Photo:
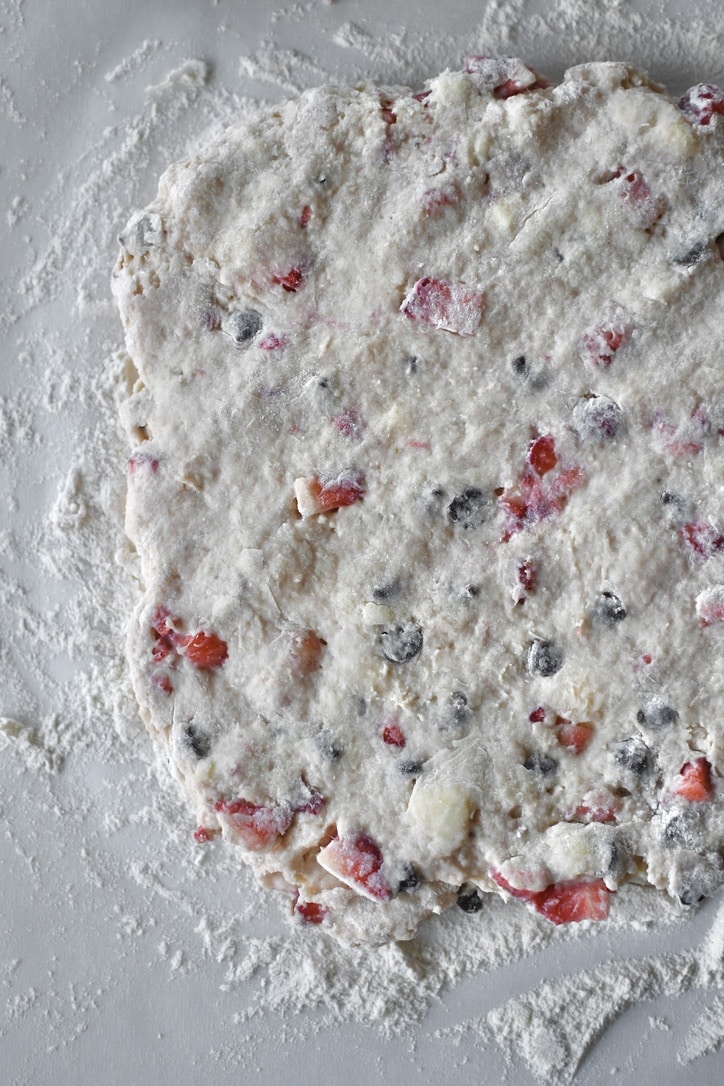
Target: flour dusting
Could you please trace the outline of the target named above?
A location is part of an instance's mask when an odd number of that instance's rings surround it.
[[[54,1058],[73,1053],[120,1001],[134,997],[122,977],[129,962],[165,971],[180,1002],[191,979],[203,985],[220,1027],[208,1060],[222,1070],[255,1072],[268,1056],[246,1027],[262,1018],[275,1018],[291,1054],[336,1025],[368,1028],[387,1043],[401,1038],[404,1057],[413,1069],[434,1021],[434,1043],[447,1051],[504,1059],[516,1082],[569,1083],[608,1024],[634,1003],[698,992],[700,1013],[683,1037],[669,1004],[680,1064],[701,1066],[724,1042],[724,906],[709,909],[710,929],[702,946],[687,946],[685,915],[672,904],[632,886],[620,891],[607,933],[558,929],[524,909],[492,901],[473,917],[456,910],[426,925],[417,941],[380,948],[342,948],[313,932],[292,931],[223,847],[196,848],[186,813],[165,765],[149,763],[150,745],[138,720],[123,653],[123,628],[136,597],[135,558],[123,534],[126,446],[116,416],[127,378],[120,330],[108,287],[118,234],[133,209],[148,204],[164,166],[204,142],[250,103],[236,91],[238,71],[277,96],[336,79],[418,85],[469,53],[517,53],[554,79],[568,66],[590,59],[627,59],[678,91],[697,81],[724,80],[724,27],[713,3],[710,18],[644,18],[625,0],[595,6],[581,0],[555,0],[540,15],[528,0],[493,0],[467,33],[449,37],[393,24],[382,29],[365,16],[364,5],[315,3],[270,13],[258,42],[238,44],[224,81],[189,40],[176,47],[144,34],[126,59],[94,60],[83,76],[109,115],[40,195],[31,195],[21,168],[9,174],[8,225],[22,252],[17,282],[3,288],[0,322],[15,366],[0,386],[0,498],[8,516],[0,534],[0,604],[11,625],[0,634],[0,754],[14,788],[0,803],[9,858],[7,877],[22,887],[39,915],[69,901],[95,958],[72,962],[73,986],[59,980],[57,961],[74,930],[36,933],[47,952],[37,965],[17,957],[0,964],[0,1040],[9,1045],[29,1023]],[[448,1013],[457,993],[491,974],[514,977],[518,995],[490,996],[475,1016]],[[13,130],[27,128],[27,108],[15,89],[16,67],[0,76],[0,112]],[[24,5],[5,3],[2,10],[8,57],[24,63]],[[585,954],[588,967],[567,977],[561,972],[567,946]],[[39,825],[59,826],[56,849],[48,856],[37,841]],[[642,956],[618,958],[615,939],[635,933]],[[648,955],[646,941],[663,928],[677,948]],[[293,44],[300,26],[324,39],[324,51]],[[66,868],[71,856],[83,875],[70,883]],[[223,7],[208,6],[208,18],[220,20]],[[170,74],[157,79],[160,59]],[[382,1073],[370,1055],[370,1075]]]

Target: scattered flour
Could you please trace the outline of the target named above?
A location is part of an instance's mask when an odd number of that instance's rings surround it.
[[[176,982],[213,975],[229,1037],[209,1057],[219,1064],[255,1069],[262,1058],[251,1043],[241,1052],[237,1027],[263,1016],[278,1015],[291,1047],[339,1022],[371,1026],[384,1038],[404,1036],[414,1050],[439,999],[475,976],[529,961],[531,981],[521,980],[521,995],[435,1033],[439,1045],[497,1047],[513,1069],[522,1061],[536,1080],[548,1084],[572,1082],[586,1053],[611,1021],[636,1002],[698,989],[706,1005],[679,1045],[678,1058],[683,1066],[721,1049],[724,1037],[724,929],[724,906],[720,906],[702,946],[630,960],[615,955],[615,932],[650,932],[681,920],[678,909],[631,886],[620,894],[607,935],[558,930],[527,911],[492,901],[478,917],[448,914],[426,927],[414,943],[354,950],[286,929],[223,848],[191,849],[183,807],[164,765],[150,766],[143,756],[151,749],[138,723],[122,652],[122,627],[135,598],[134,557],[122,533],[126,451],[116,423],[117,395],[124,379],[121,333],[107,287],[117,233],[133,208],[147,203],[161,169],[245,108],[245,100],[213,79],[205,61],[190,59],[148,90],[141,109],[113,124],[55,179],[40,208],[23,192],[10,228],[28,230],[27,259],[19,292],[0,297],[0,326],[12,339],[17,379],[0,387],[0,499],[8,515],[0,539],[0,605],[12,624],[0,634],[0,756],[18,781],[18,816],[8,797],[0,797],[0,814],[14,863],[38,904],[54,893],[70,899],[92,938],[99,931],[93,895],[115,903],[102,928],[116,939],[107,962],[89,974],[81,965],[71,991],[57,979],[61,941],[50,948],[43,983],[28,983],[20,960],[1,965],[0,1038],[5,1044],[25,1019],[39,1020],[49,1055],[71,1049],[117,995],[119,964],[140,953],[156,956]],[[539,15],[527,0],[492,0],[474,31],[455,39],[412,28],[381,34],[360,5],[299,4],[269,15],[269,36],[238,63],[243,74],[286,94],[334,78],[414,84],[471,52],[521,53],[553,78],[568,66],[593,57],[627,59],[678,89],[698,79],[721,81],[724,75],[724,26],[713,5],[711,20],[642,19],[626,0],[596,6],[580,0],[555,0]],[[101,65],[84,76],[115,111],[114,90],[132,85],[165,51],[161,42],[148,40],[106,74]],[[589,946],[592,966],[581,972],[537,981],[549,947]],[[312,20],[326,40],[325,63],[281,41]],[[1,6],[11,53],[22,57],[24,19],[21,2]],[[26,123],[9,75],[0,79],[0,112],[16,127]],[[64,827],[55,856],[38,855],[36,819]],[[71,852],[83,870],[83,885],[68,885],[62,862]],[[131,828],[147,836],[154,846],[134,857],[126,845]]]

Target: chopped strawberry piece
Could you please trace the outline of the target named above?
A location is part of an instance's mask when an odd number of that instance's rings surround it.
[[[425,103],[425,100],[430,96],[431,92],[428,88],[427,90],[417,92],[412,95],[413,99],[421,103]]]
[[[599,325],[584,334],[581,340],[580,351],[583,360],[602,368],[607,368],[613,360],[615,353],[628,342],[630,331],[623,322],[623,314],[619,312],[617,321],[609,325]]]
[[[684,547],[697,558],[708,559],[724,549],[724,535],[720,534],[714,526],[706,522],[687,522],[679,530],[679,536]]]
[[[717,86],[713,84],[698,84],[688,90],[679,102],[679,106],[691,123],[700,126],[708,126],[716,115],[724,115],[724,92]]]
[[[599,789],[587,793],[573,813],[573,817],[585,823],[595,822],[605,824],[614,822],[617,814],[621,807],[621,801],[605,789]]]
[[[678,777],[672,788],[672,793],[691,802],[705,802],[712,798],[714,790],[711,765],[706,758],[702,757],[685,764],[681,769]]]
[[[533,594],[537,588],[538,568],[537,563],[532,559],[526,559],[518,565],[517,575],[519,584],[526,595]]]
[[[307,787],[308,794],[304,801],[297,805],[294,809],[296,813],[302,813],[316,815],[320,813],[326,805],[327,799],[316,788]]]
[[[359,472],[345,472],[333,480],[323,481],[317,477],[296,480],[294,486],[299,511],[303,517],[329,512],[362,501],[366,492],[365,476]]]
[[[199,843],[207,843],[212,840],[214,835],[213,832],[202,826],[200,826],[194,831],[193,838]]]
[[[616,190],[619,198],[628,211],[635,224],[643,229],[650,229],[663,214],[666,208],[666,200],[660,196],[654,196],[646,178],[637,170],[627,171],[624,167],[620,167],[615,171],[612,183]]]
[[[520,59],[512,57],[493,57],[481,55],[471,55],[464,58],[466,73],[476,76],[478,81],[497,98],[504,99],[529,91],[548,88],[549,84],[547,80],[526,66]]]
[[[169,676],[164,674],[156,673],[151,673],[151,683],[165,694],[170,695],[173,691],[173,685]]]
[[[383,742],[391,746],[402,749],[406,744],[406,740],[403,732],[398,723],[392,722],[383,727],[382,734]]]
[[[539,476],[543,476],[554,469],[558,463],[558,459],[555,449],[555,442],[552,435],[542,435],[531,442],[527,455],[527,461]]]
[[[476,291],[462,283],[448,282],[430,277],[426,277],[416,281],[400,306],[400,311],[410,319],[432,327],[464,336],[474,335],[481,318],[485,295],[481,292]]]
[[[531,901],[535,909],[553,923],[559,925],[587,920],[600,921],[608,918],[610,891],[602,879],[578,880],[556,884],[534,895]]]
[[[160,606],[156,608],[151,617],[150,624],[151,630],[155,632],[160,638],[173,632],[175,626],[180,620],[176,618],[171,618],[169,610],[165,606]]]
[[[309,901],[303,902],[296,902],[294,906],[294,911],[305,923],[317,925],[322,923],[329,910],[318,903]]]
[[[354,408],[345,408],[341,413],[333,418],[332,422],[334,427],[346,438],[357,441],[361,440],[363,430],[365,426],[365,422],[358,410]]]
[[[544,707],[538,706],[529,714],[529,721],[532,723],[541,723],[545,721],[546,712]]]
[[[440,212],[446,207],[456,205],[460,200],[460,191],[457,185],[453,184],[444,187],[438,187],[429,189],[423,194],[422,201],[423,210],[429,214],[435,214]]]
[[[342,881],[367,897],[379,901],[388,901],[393,894],[381,870],[384,862],[380,848],[370,836],[362,832],[357,832],[341,838],[335,838],[319,853],[318,861],[328,870]]]
[[[535,909],[553,923],[558,925],[566,923],[606,919],[608,915],[610,892],[602,879],[588,880],[574,880],[550,885],[542,891],[523,890],[512,887],[498,870],[491,869],[489,873],[494,882],[514,897],[532,904]]]
[[[281,285],[286,292],[295,293],[302,284],[303,274],[299,267],[293,267],[285,273],[272,275],[272,283],[276,285]]]
[[[259,340],[256,344],[257,349],[265,351],[270,351],[285,348],[288,342],[285,338],[272,333],[271,333]]]
[[[593,724],[589,722],[581,722],[575,723],[567,720],[560,722],[557,731],[557,737],[560,744],[576,755],[580,755],[592,739],[594,730]]]
[[[707,627],[716,622],[724,622],[724,585],[715,585],[703,590],[696,598],[696,612],[702,627]]]
[[[297,633],[293,637],[290,655],[293,671],[297,677],[304,678],[321,667],[321,658],[327,643],[312,630],[308,629]]]
[[[159,460],[148,453],[142,452],[135,452],[129,459],[127,463],[127,469],[130,476],[135,476],[138,471],[142,470],[150,475],[156,475],[159,467]]]
[[[272,845],[288,830],[293,818],[293,812],[288,806],[271,806],[257,805],[243,799],[230,802],[220,800],[216,802],[215,809],[227,822],[234,832],[239,835],[248,848],[254,851],[260,851]]]
[[[175,643],[180,654],[199,670],[211,670],[222,666],[228,657],[227,643],[216,634],[200,631],[194,634],[183,637],[177,637]]]
[[[302,209],[299,218],[299,225],[303,228],[307,226],[311,218],[311,208],[309,205],[305,205]]]
[[[387,125],[394,125],[398,118],[392,108],[394,104],[393,100],[388,98],[380,98],[380,108],[382,117]]]

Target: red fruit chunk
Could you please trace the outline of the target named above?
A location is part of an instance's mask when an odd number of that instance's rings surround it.
[[[281,349],[287,346],[287,340],[283,337],[278,336],[273,333],[271,333],[258,341],[256,345],[257,349],[267,351]]]
[[[199,631],[198,633],[184,637],[177,637],[175,643],[180,654],[199,670],[209,670],[221,667],[228,657],[227,643],[215,634]]]
[[[512,57],[491,57],[479,55],[471,55],[464,58],[466,72],[477,77],[480,83],[494,94],[496,98],[505,99],[527,91],[546,88],[550,85],[546,79],[524,65],[520,59]]]
[[[156,475],[159,467],[159,460],[149,454],[142,452],[137,452],[131,456],[127,463],[127,468],[128,472],[131,476],[135,476],[138,471],[142,470],[151,475]]]
[[[553,923],[557,925],[588,920],[599,921],[608,918],[610,893],[602,878],[594,880],[578,880],[556,884],[539,893],[535,894],[531,901],[535,909]]]
[[[439,187],[433,188],[428,190],[423,194],[422,203],[423,210],[429,214],[434,214],[438,213],[448,206],[453,206],[460,202],[460,190],[454,183],[443,188]]]
[[[312,630],[304,630],[294,635],[290,652],[290,657],[295,675],[300,678],[304,678],[321,667],[321,657],[327,642],[322,639]]]
[[[308,787],[308,795],[305,800],[294,808],[296,813],[303,813],[315,815],[320,813],[322,809],[326,806],[327,800],[316,788]]]
[[[527,461],[539,476],[543,476],[555,468],[558,462],[554,439],[551,435],[542,435],[531,442],[527,455]]]
[[[341,413],[333,418],[332,422],[334,427],[345,437],[351,440],[361,440],[362,435],[365,425],[365,423],[358,410],[354,408],[345,408]]]
[[[288,806],[269,806],[257,805],[245,800],[242,799],[230,802],[220,800],[215,803],[215,810],[224,817],[230,826],[241,838],[247,847],[254,851],[260,851],[272,845],[288,830],[293,818],[293,812]]]
[[[557,731],[557,737],[560,744],[576,755],[580,755],[592,738],[594,730],[593,724],[589,722],[581,722],[561,721]]]
[[[525,559],[518,567],[517,574],[519,583],[526,595],[534,593],[537,587],[538,567],[536,562],[531,559]]]
[[[398,118],[392,108],[394,104],[393,100],[388,98],[380,98],[380,108],[382,117],[387,125],[394,125]]]
[[[156,673],[151,674],[151,683],[158,688],[164,693],[168,695],[173,692],[173,686],[170,677],[167,675]]]
[[[318,903],[309,901],[311,902],[296,902],[294,908],[294,912],[306,923],[317,925],[322,923],[329,910]]]
[[[712,798],[714,790],[711,765],[706,758],[702,757],[685,764],[682,768],[677,779],[672,788],[672,793],[691,802],[704,802]]]
[[[713,84],[698,84],[688,90],[678,103],[690,123],[700,126],[708,126],[715,115],[724,115],[724,92],[717,86]]]
[[[621,805],[620,801],[604,789],[590,792],[583,798],[583,802],[575,809],[573,817],[586,823],[595,822],[605,824],[614,822]]]
[[[299,288],[303,279],[303,275],[301,269],[297,267],[293,267],[285,273],[272,276],[272,283],[276,285],[281,285],[286,292],[295,293]]]
[[[664,213],[666,206],[665,200],[660,196],[654,196],[646,179],[638,170],[626,171],[623,167],[619,167],[612,180],[617,190],[619,198],[631,215],[636,225],[644,229],[649,229]]]
[[[340,509],[346,505],[352,505],[363,500],[366,492],[364,476],[358,475],[353,477],[342,478],[323,483],[316,479],[310,479],[307,485],[310,493],[314,499],[317,513],[330,513],[332,509]]]
[[[403,732],[399,725],[393,722],[384,726],[382,732],[382,739],[387,744],[400,749],[406,745],[406,740]]]
[[[302,227],[306,227],[311,219],[311,208],[309,205],[305,205],[302,210],[299,216],[299,225]]]
[[[580,352],[583,360],[603,368],[609,367],[616,352],[627,343],[629,334],[628,330],[620,321],[608,326],[597,326],[582,336]]]
[[[520,890],[512,887],[498,871],[491,869],[490,876],[497,884],[515,897],[532,904],[536,911],[540,913],[556,925],[587,920],[602,920],[608,917],[610,892],[602,879],[588,880],[575,880],[554,884],[541,891]]]
[[[195,831],[193,835],[194,839],[199,843],[207,843],[211,841],[214,835],[213,832],[200,825]]]
[[[702,627],[707,627],[716,622],[724,622],[724,585],[715,585],[703,590],[696,598],[696,612]]]
[[[415,283],[401,304],[400,311],[410,319],[435,328],[467,336],[474,334],[480,321],[484,302],[484,294],[461,283],[447,282],[426,276]]]
[[[529,717],[529,721],[533,723],[540,723],[544,722],[546,713],[545,708],[541,706],[539,706],[530,713]]]
[[[708,559],[724,549],[724,535],[720,534],[712,525],[706,522],[688,522],[679,529],[679,535],[683,546],[697,558]]]
[[[366,896],[374,900],[385,901],[390,899],[392,892],[381,870],[384,861],[381,850],[370,836],[360,832],[341,838],[336,838],[327,845],[320,857],[324,856],[324,866],[342,880],[352,885]]]

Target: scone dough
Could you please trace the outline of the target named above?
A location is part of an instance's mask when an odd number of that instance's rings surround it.
[[[473,57],[420,90],[322,88],[244,117],[195,156],[167,169],[154,203],[127,224],[113,281],[132,363],[122,418],[134,444],[129,463],[127,530],[140,556],[144,592],[129,624],[128,654],[141,715],[195,807],[198,848],[221,831],[267,886],[286,892],[290,916],[349,940],[410,938],[423,918],[456,903],[477,911],[485,890],[520,899],[555,922],[605,917],[614,891],[628,879],[649,883],[691,905],[723,882],[724,570],[722,353],[724,337],[724,97],[703,84],[677,103],[639,72],[617,62],[580,65],[553,88],[519,61]]]

